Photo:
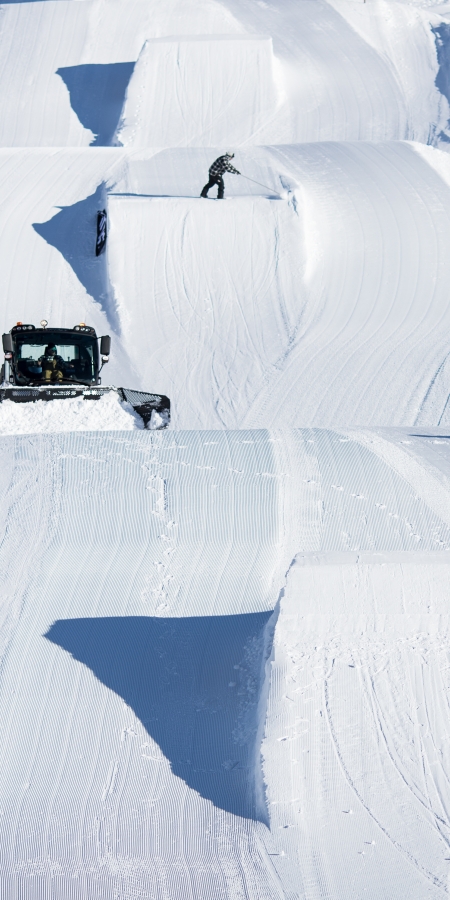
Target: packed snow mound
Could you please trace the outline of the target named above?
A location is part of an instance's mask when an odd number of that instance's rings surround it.
[[[450,424],[450,215],[450,156],[435,149],[450,142],[449,11],[444,2],[382,0],[99,0],[26,3],[0,0],[0,287],[3,332],[18,320],[72,327],[82,320],[114,338],[107,382],[169,395],[176,428],[152,432],[113,392],[99,399],[0,405],[0,873],[4,900],[68,899],[217,900],[382,900],[443,900],[448,894],[449,845],[450,437],[428,423]],[[226,175],[226,202],[197,199],[212,161],[229,148],[243,177]],[[107,252],[95,258],[96,212],[109,207]],[[423,423],[415,428],[363,427]]]
[[[0,405],[0,435],[79,431],[101,431],[118,430],[127,431],[142,430],[144,426],[143,421],[130,404],[121,401],[116,392],[112,391],[95,400],[86,400],[82,398],[21,403],[5,400]]]

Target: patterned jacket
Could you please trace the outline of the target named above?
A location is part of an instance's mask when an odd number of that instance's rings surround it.
[[[221,176],[227,171],[234,174],[241,174],[231,164],[228,156],[224,155],[216,159],[209,169],[209,175],[214,178]]]

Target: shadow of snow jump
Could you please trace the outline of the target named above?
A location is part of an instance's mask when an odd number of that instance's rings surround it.
[[[58,212],[49,220],[43,223],[33,223],[34,230],[49,244],[57,249],[72,268],[75,274],[87,292],[101,307],[107,316],[110,326],[117,334],[120,330],[117,313],[109,288],[105,256],[95,256],[97,217],[97,212],[105,207],[105,185],[101,183],[93,194],[69,207],[60,207]]]
[[[64,82],[69,92],[71,105],[83,127],[92,131],[95,137],[90,146],[113,146],[114,136],[118,125],[129,81],[134,69],[134,61],[104,65],[90,64],[58,68],[57,73]]]
[[[259,613],[228,616],[183,618],[120,617],[59,620],[52,625],[45,637],[71,654],[74,659],[89,667],[99,680],[122,698],[135,713],[170,763],[172,772],[217,807],[239,816],[266,821],[264,810],[257,808],[255,793],[255,761],[257,757],[257,710],[266,644],[264,629],[272,613]]]

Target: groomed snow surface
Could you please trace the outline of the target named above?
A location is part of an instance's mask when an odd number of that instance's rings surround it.
[[[450,892],[450,658],[450,261],[450,3],[390,0],[6,0],[0,6],[0,282],[3,332],[20,320],[69,328],[83,321],[112,336],[112,354],[102,383],[166,394],[173,404],[170,429],[151,432],[114,391],[100,398],[0,405],[0,897],[9,900],[443,900]],[[242,176],[226,175],[225,202],[199,198],[211,162],[229,148]],[[94,256],[97,210],[108,210],[108,240],[105,254]]]

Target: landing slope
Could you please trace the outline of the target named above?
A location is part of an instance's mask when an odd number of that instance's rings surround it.
[[[109,196],[110,233],[108,268],[127,354],[139,358],[144,388],[152,379],[174,402],[179,427],[221,427],[310,424],[322,425],[442,423],[448,421],[446,361],[450,351],[448,291],[450,265],[446,249],[450,238],[448,158],[439,151],[418,152],[419,145],[404,143],[373,144],[357,142],[260,149],[240,153],[235,163],[251,177],[268,185],[268,191],[237,176],[228,176],[227,203],[171,197],[185,179],[188,196],[199,190],[203,151],[163,151],[147,161],[132,160],[123,187],[146,196]],[[289,202],[270,190],[271,186],[290,198]]]
[[[299,891],[299,896],[344,898],[365,896],[373,900],[410,896],[421,900],[447,897],[449,824],[448,793],[448,639],[449,563],[418,562],[411,553],[410,559],[346,559],[297,560],[290,570],[276,628],[263,753],[272,831],[278,835],[275,863],[286,891]]]
[[[203,200],[130,198],[110,197],[108,205],[111,227],[108,255],[109,272],[120,317],[124,344],[140,360],[141,378],[147,384],[151,377],[168,396],[176,396],[175,410],[176,422],[183,427],[239,426],[272,365],[276,365],[299,326],[306,295],[302,294],[302,235],[300,221],[291,208],[279,199],[250,198],[217,204]]]

